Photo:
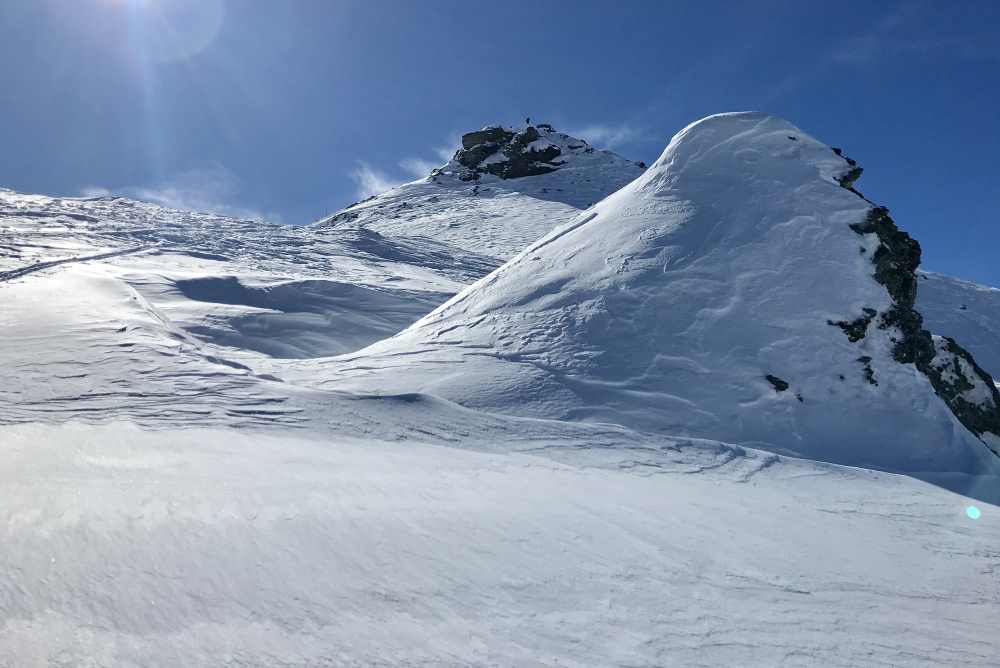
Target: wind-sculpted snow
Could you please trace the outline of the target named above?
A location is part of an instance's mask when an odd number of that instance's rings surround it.
[[[493,452],[342,437],[331,441],[237,430],[185,430],[151,433],[126,425],[1,427],[4,547],[0,554],[0,665],[206,666],[583,666],[989,666],[1000,653],[996,611],[1000,566],[1000,521],[989,506],[975,523],[966,518],[961,498],[905,477],[693,446],[655,450],[593,449],[598,440],[553,441],[532,453]]]
[[[127,419],[151,426],[276,424],[296,426],[305,421],[303,407],[290,405],[295,391],[270,378],[271,362],[279,358],[306,358],[350,352],[401,330],[466,284],[497,266],[493,259],[417,236],[388,239],[371,230],[298,228],[173,210],[120,198],[53,198],[0,191],[0,362],[7,380],[0,389],[0,423],[81,419],[96,421]]]
[[[388,276],[399,282],[411,277],[440,289],[453,288],[493,270],[497,261],[472,251],[462,250],[429,238],[398,235],[390,239],[375,232],[354,227],[321,229],[270,224],[262,221],[238,220],[215,215],[172,210],[146,203],[115,197],[85,198],[54,198],[24,195],[0,189],[0,277],[10,277],[40,262],[66,262],[101,254],[146,249],[149,253],[186,256],[211,262],[231,262],[243,272],[282,272],[319,278],[353,278],[373,283]]]
[[[134,416],[149,402],[154,415],[174,392],[204,395],[206,402],[222,401],[219,394],[197,388],[207,377],[235,384],[230,389],[240,410],[255,410],[255,397],[269,401],[273,392],[261,390],[248,372],[265,372],[270,358],[323,356],[352,351],[403,329],[473,279],[487,273],[498,263],[490,258],[422,237],[387,237],[363,228],[319,229],[234,220],[210,214],[183,212],[121,198],[51,198],[0,191],[0,289],[6,318],[0,321],[5,334],[0,360],[9,371],[4,397],[18,396],[16,411],[0,404],[0,421],[32,419],[33,411],[57,415],[100,414],[90,401],[104,395],[103,383],[134,396],[134,406],[123,413],[112,399],[101,403],[108,417]],[[164,365],[149,363],[166,353],[153,353],[144,341],[132,341],[128,324],[138,317],[148,329],[148,335],[171,348],[170,359],[185,371],[158,372]],[[74,382],[50,396],[52,378],[58,377],[57,368],[74,377],[86,377],[93,390],[74,395]],[[45,403],[34,398],[44,385],[45,395],[62,399]],[[140,375],[134,365],[153,367]],[[102,350],[92,359],[85,351]],[[205,358],[228,361],[220,365]]]
[[[881,257],[878,237],[855,230],[874,209],[840,182],[854,165],[786,121],[756,113],[712,116],[678,133],[655,165],[634,182],[557,229],[399,335],[331,363],[326,371],[338,386],[375,391],[401,388],[438,394],[475,408],[515,414],[618,423],[640,429],[736,442],[812,458],[897,471],[982,473],[996,470],[997,461],[983,443],[961,425],[920,370],[893,357],[901,331],[884,316],[858,341],[833,324],[852,321],[866,313],[892,314],[896,302],[875,274],[872,257]]]

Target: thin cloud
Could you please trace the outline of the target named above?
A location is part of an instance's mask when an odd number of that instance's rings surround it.
[[[356,193],[359,198],[367,198],[381,193],[400,185],[404,181],[393,179],[380,170],[375,169],[366,163],[360,162],[357,168],[350,173],[350,177],[354,180],[357,185]]]
[[[357,167],[349,173],[350,178],[357,184],[356,196],[363,199],[382,193],[406,182],[411,179],[420,179],[427,177],[431,171],[450,161],[461,142],[461,135],[453,132],[443,143],[430,149],[437,158],[428,159],[423,157],[415,156],[406,157],[398,161],[397,165],[410,179],[400,178],[381,169],[376,168],[363,161],[359,162]]]
[[[461,146],[461,133],[453,132],[446,138],[444,142],[433,149],[434,152],[444,164],[451,160],[455,153]]]
[[[237,204],[242,192],[242,184],[238,177],[224,166],[217,164],[211,166],[189,170],[178,174],[162,182],[144,186],[129,186],[113,190],[99,186],[87,186],[80,191],[84,197],[106,196],[114,193],[173,209],[213,213],[235,218],[280,222],[280,216],[263,212]]]
[[[644,131],[628,123],[618,124],[593,124],[577,128],[572,128],[566,132],[570,135],[581,138],[594,145],[612,149],[640,140],[645,136]]]
[[[440,166],[440,163],[419,158],[410,157],[412,158],[406,158],[400,161],[399,165],[403,170],[417,178],[421,178],[425,177],[434,169]]]
[[[854,36],[835,46],[828,55],[830,62],[843,65],[866,66],[878,61],[893,58],[948,58],[956,60],[1000,60],[1000,48],[993,35],[945,34],[940,30],[935,30],[931,38],[919,27],[935,18],[919,5],[907,5],[877,21],[872,29]]]

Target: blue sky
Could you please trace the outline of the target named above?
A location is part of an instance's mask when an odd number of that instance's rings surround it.
[[[459,134],[491,122],[547,121],[633,159],[655,160],[673,133],[691,121],[714,112],[753,109],[780,114],[830,145],[840,146],[867,169],[858,186],[871,198],[890,207],[897,222],[924,244],[924,267],[1000,286],[1000,3],[780,2],[454,2],[195,0],[4,0],[0,6],[0,185],[22,191],[61,194],[112,191],[182,206],[303,224],[347,204],[367,190],[414,178],[453,148]]]

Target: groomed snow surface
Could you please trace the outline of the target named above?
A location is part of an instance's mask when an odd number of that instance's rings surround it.
[[[565,166],[544,176],[462,182],[452,161],[434,173],[305,228],[291,228],[176,211],[116,198],[58,199],[0,191],[0,460],[6,530],[0,560],[0,666],[1000,666],[1000,479],[990,433],[977,438],[958,422],[916,369],[891,358],[893,330],[870,325],[858,341],[833,324],[892,306],[870,263],[879,240],[851,229],[872,206],[837,182],[848,166],[841,156],[786,122],[759,113],[712,116],[681,131],[650,170],[549,129],[542,136],[564,150]],[[1000,373],[1000,290],[921,273],[917,305],[934,335],[953,337],[990,373]],[[992,395],[977,387],[967,399],[989,403]]]

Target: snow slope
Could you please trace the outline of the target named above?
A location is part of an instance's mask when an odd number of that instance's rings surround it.
[[[53,198],[0,191],[0,282],[11,285],[10,290],[35,290],[24,280],[46,281],[64,271],[91,270],[126,285],[176,328],[211,346],[215,354],[235,356],[254,363],[259,352],[269,357],[317,357],[352,351],[401,330],[466,284],[495,268],[497,260],[426,238],[398,236],[389,239],[373,231],[361,229],[310,229],[172,210],[122,198]]]
[[[996,471],[996,457],[986,446],[1000,446],[996,433],[978,438],[965,429],[919,369],[897,361],[895,347],[906,334],[891,322],[897,302],[875,275],[872,259],[880,257],[880,237],[860,229],[875,208],[843,182],[854,165],[787,122],[759,113],[712,116],[679,132],[656,163],[638,179],[553,232],[397,336],[328,364],[326,385],[378,392],[403,389],[435,394],[478,409],[521,415],[617,423],[640,429],[733,442],[811,458],[896,471],[979,473]],[[969,397],[993,415],[1000,411],[994,388],[972,375]],[[863,318],[882,318],[852,339],[845,326]]]
[[[584,447],[599,441],[549,441],[547,450],[517,453],[345,438],[319,439],[230,429],[147,432],[130,425],[0,427],[5,536],[0,558],[0,665],[13,666],[527,666],[990,666],[999,654],[1000,515],[990,506],[976,523],[965,518],[963,499],[909,478],[787,460],[776,462],[695,447],[639,451]]]

